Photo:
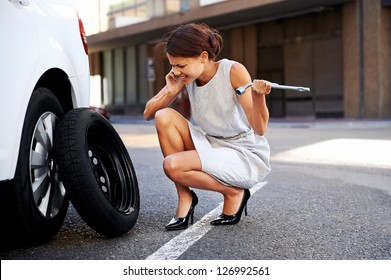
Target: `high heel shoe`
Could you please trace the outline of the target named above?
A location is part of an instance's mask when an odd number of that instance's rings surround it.
[[[195,207],[198,203],[198,198],[196,194],[192,191],[191,190],[192,198],[192,203],[188,212],[186,216],[182,218],[179,218],[175,217],[165,226],[166,230],[180,230],[185,229],[188,227],[189,221],[190,219],[191,224],[193,224],[194,212]]]
[[[247,215],[247,202],[250,197],[251,197],[249,189],[245,189],[242,201],[236,214],[232,215],[227,215],[223,213],[221,214],[215,219],[211,221],[211,225],[231,225],[235,224],[239,222],[241,218],[243,210],[244,210],[246,217]]]

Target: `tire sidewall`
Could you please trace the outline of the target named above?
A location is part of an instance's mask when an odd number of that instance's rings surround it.
[[[139,195],[137,179],[135,173],[130,157],[119,135],[109,122],[99,114],[86,108],[82,108],[73,110],[66,115],[59,124],[58,135],[56,132],[56,155],[58,159],[59,166],[62,179],[72,202],[76,210],[87,224],[96,231],[109,237],[122,235],[133,227],[138,217],[139,209]],[[135,204],[133,206],[133,212],[125,214],[119,211],[110,203],[101,190],[96,178],[88,156],[89,144],[89,134],[91,130],[99,131],[99,134],[110,139],[118,151],[124,157],[126,166],[121,167],[128,168],[132,177]],[[68,149],[72,150],[77,159],[77,163],[70,164],[71,160],[63,152]],[[73,137],[73,144],[64,148],[64,145],[69,145],[68,138],[64,138],[64,131],[67,127],[67,135]],[[66,124],[69,119],[73,119],[72,125]]]

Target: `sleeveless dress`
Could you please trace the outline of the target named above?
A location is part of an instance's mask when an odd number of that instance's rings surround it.
[[[206,84],[202,86],[197,86],[195,81],[186,86],[190,100],[192,117],[195,123],[188,122],[191,135],[197,152],[201,160],[202,166],[202,170],[212,176],[224,185],[249,189],[262,181],[270,171],[270,149],[267,141],[264,137],[254,133],[240,104],[235,91],[232,87],[230,79],[230,70],[235,61],[225,59],[220,60],[218,70],[212,79]]]

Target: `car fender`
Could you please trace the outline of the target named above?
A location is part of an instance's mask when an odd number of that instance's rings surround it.
[[[31,95],[39,80],[45,73],[54,68],[59,69],[67,75],[71,85],[71,90],[70,92],[73,105],[73,108],[82,107],[88,107],[89,103],[89,78],[88,64],[86,62],[84,68],[85,75],[77,75],[74,70],[74,66],[69,63],[69,57],[62,51],[50,50],[40,56],[38,65],[36,67],[34,72],[25,88],[23,98],[18,98],[12,102],[11,108],[7,117],[12,121],[7,124],[10,129],[4,128],[11,133],[14,132],[14,136],[10,135],[9,139],[16,140],[7,144],[7,155],[1,155],[0,160],[7,164],[1,164],[5,167],[0,172],[0,178],[12,179],[14,175],[16,167],[19,149],[19,145],[21,137],[21,133],[25,119],[25,113],[27,110]],[[11,127],[17,128],[16,130]]]

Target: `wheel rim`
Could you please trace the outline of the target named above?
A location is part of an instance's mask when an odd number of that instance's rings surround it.
[[[126,157],[120,148],[114,144],[117,141],[108,135],[102,135],[98,130],[90,129],[88,133],[88,157],[95,177],[101,191],[112,206],[119,212],[126,215],[131,214],[134,210],[135,199],[134,186],[134,175],[131,169],[127,164]]]
[[[52,219],[58,214],[64,203],[66,191],[62,182],[59,178],[58,167],[53,159],[52,154],[53,141],[54,133],[58,120],[57,116],[50,112],[46,112],[39,118],[35,126],[30,151],[30,160],[29,164],[30,176],[30,181],[34,200],[34,204],[42,216],[48,219]]]

